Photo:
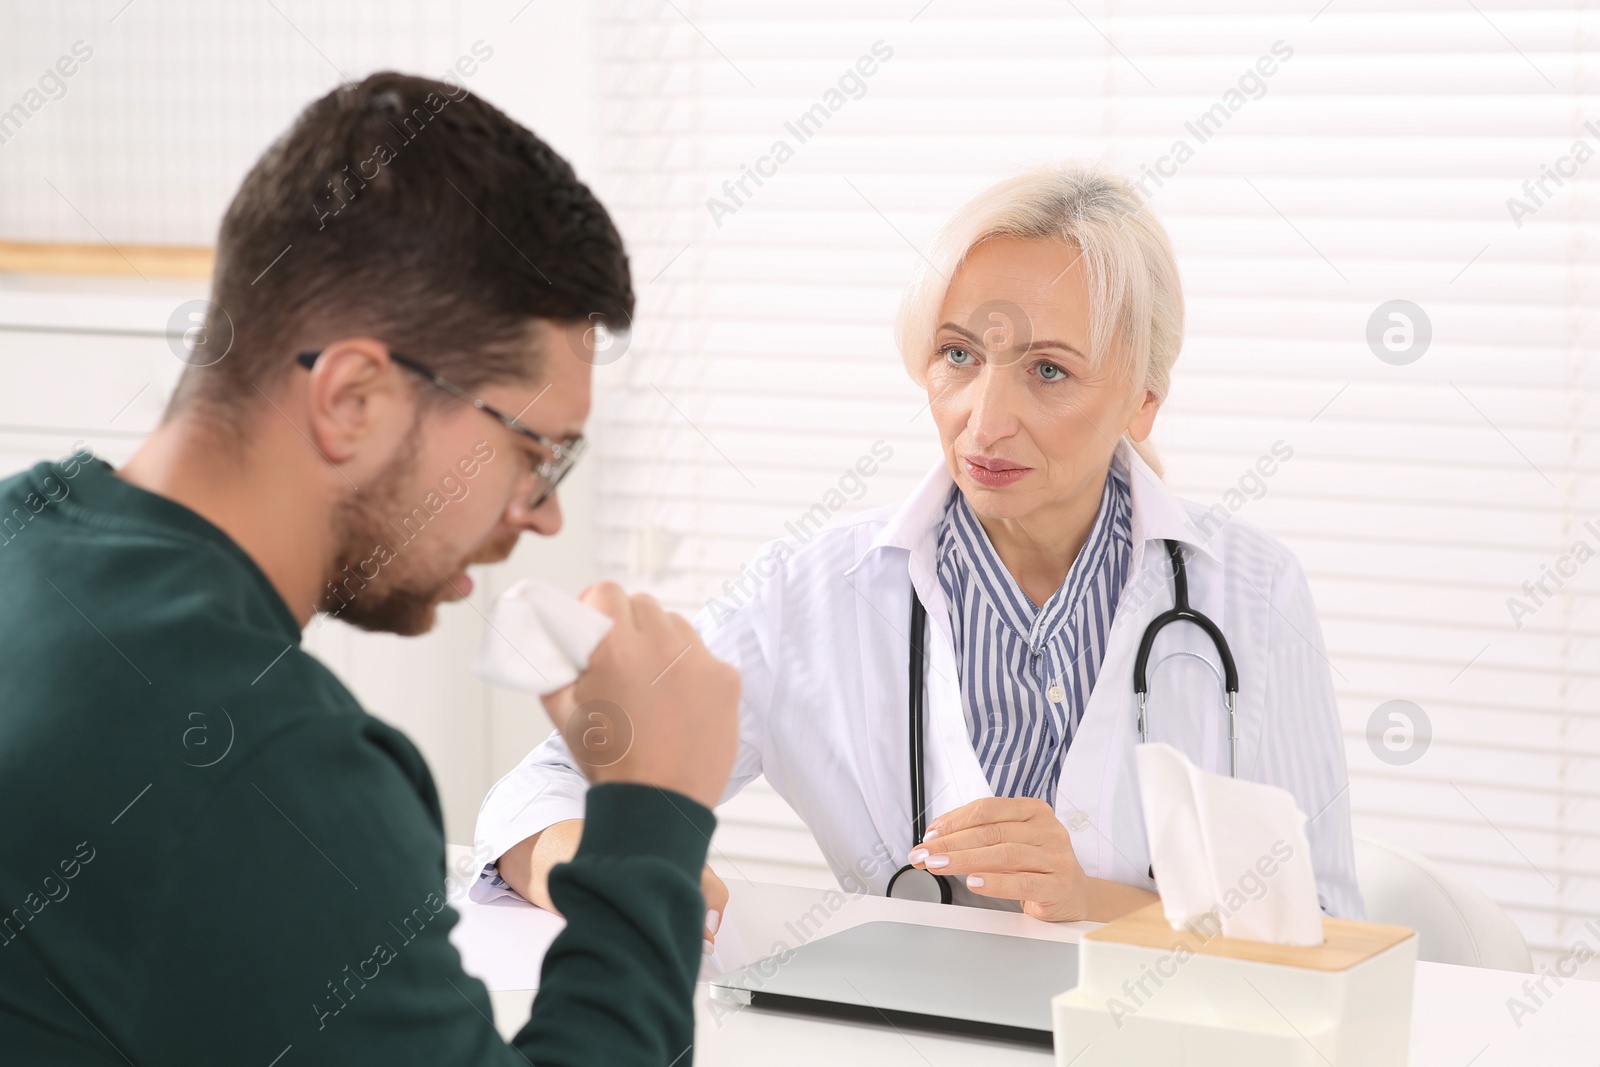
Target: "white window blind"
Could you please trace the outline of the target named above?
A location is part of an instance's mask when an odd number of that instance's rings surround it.
[[[1509,910],[1542,960],[1567,953],[1600,905],[1600,562],[1575,557],[1600,550],[1596,292],[1596,164],[1580,162],[1600,150],[1599,16],[1572,5],[1334,0],[1329,4],[1159,2],[810,4],[780,12],[774,4],[678,1],[605,5],[599,28],[603,171],[596,182],[631,243],[641,304],[630,349],[600,374],[600,551],[604,569],[692,611],[725,592],[758,547],[821,502],[831,513],[900,499],[936,456],[934,428],[894,351],[889,327],[902,285],[937,221],[969,194],[1026,163],[1087,158],[1139,179],[1174,238],[1188,295],[1188,338],[1155,437],[1176,490],[1280,536],[1304,561],[1321,611],[1345,730],[1356,829],[1414,847],[1482,888]],[[719,861],[740,873],[816,874],[816,852],[779,799],[757,788],[725,810]],[[1419,759],[1401,766],[1368,729],[1380,706],[1401,699],[1422,709],[1433,731]],[[894,454],[861,489],[841,475],[881,440]],[[1293,452],[1268,478],[1251,479],[1253,464],[1280,442]],[[1411,335],[1379,305],[1410,300]]]

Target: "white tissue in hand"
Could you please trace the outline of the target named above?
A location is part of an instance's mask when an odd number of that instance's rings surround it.
[[[1168,924],[1179,930],[1191,925],[1216,931],[1206,914],[1216,911],[1224,936],[1303,946],[1323,943],[1322,917],[1305,829],[1306,817],[1288,791],[1271,785],[1232,778],[1199,770],[1176,748],[1159,742],[1136,746],[1135,757],[1151,859]]]
[[[613,626],[613,620],[553,586],[534,580],[521,580],[493,602],[472,673],[490,683],[543,696],[567,687],[587,668],[591,654]]]

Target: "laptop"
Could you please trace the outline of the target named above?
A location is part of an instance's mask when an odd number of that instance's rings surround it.
[[[988,1039],[1044,1048],[1053,1047],[1051,998],[1078,984],[1078,945],[1061,942],[895,922],[869,922],[807,943],[782,956],[771,956],[712,980],[710,995],[721,1002],[766,1009]]]

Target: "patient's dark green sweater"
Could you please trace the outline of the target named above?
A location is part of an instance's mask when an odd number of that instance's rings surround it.
[[[330,1064],[660,1065],[691,1062],[693,992],[704,912],[699,880],[715,818],[686,796],[628,784],[593,788],[578,857],[551,874],[551,895],[569,922],[546,956],[531,1020],[509,1046],[496,1034],[484,985],[464,973],[447,933],[456,918],[446,901],[442,821],[434,784],[422,757],[404,735],[366,714],[336,677],[300,647],[300,628],[269,580],[235,542],[191,510],[120,481],[104,462],[79,454],[0,481],[0,1060],[9,1065],[238,1063],[269,1067]]]

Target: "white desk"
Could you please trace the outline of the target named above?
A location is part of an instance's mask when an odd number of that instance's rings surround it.
[[[1559,1067],[1566,1064],[1594,1065],[1600,1038],[1600,983],[1570,980],[1552,996],[1518,1028],[1507,1008],[1507,997],[1523,997],[1528,975],[1419,962],[1415,989],[1411,1067]],[[696,997],[697,1037],[695,1063],[703,1067],[751,1064],[862,1067],[969,1067],[976,1062],[997,1067],[1053,1065],[1050,1053],[1001,1044],[802,1017],[709,1004],[703,983]],[[1048,924],[1019,914],[836,894],[811,889],[729,880],[730,902],[719,936],[718,958],[729,969],[863,922],[886,919],[1076,942],[1093,924]],[[519,902],[482,905],[458,902],[462,920],[452,935],[467,969],[487,982],[494,1002],[497,1028],[508,1037],[526,1020],[544,949],[562,926],[560,918]]]

